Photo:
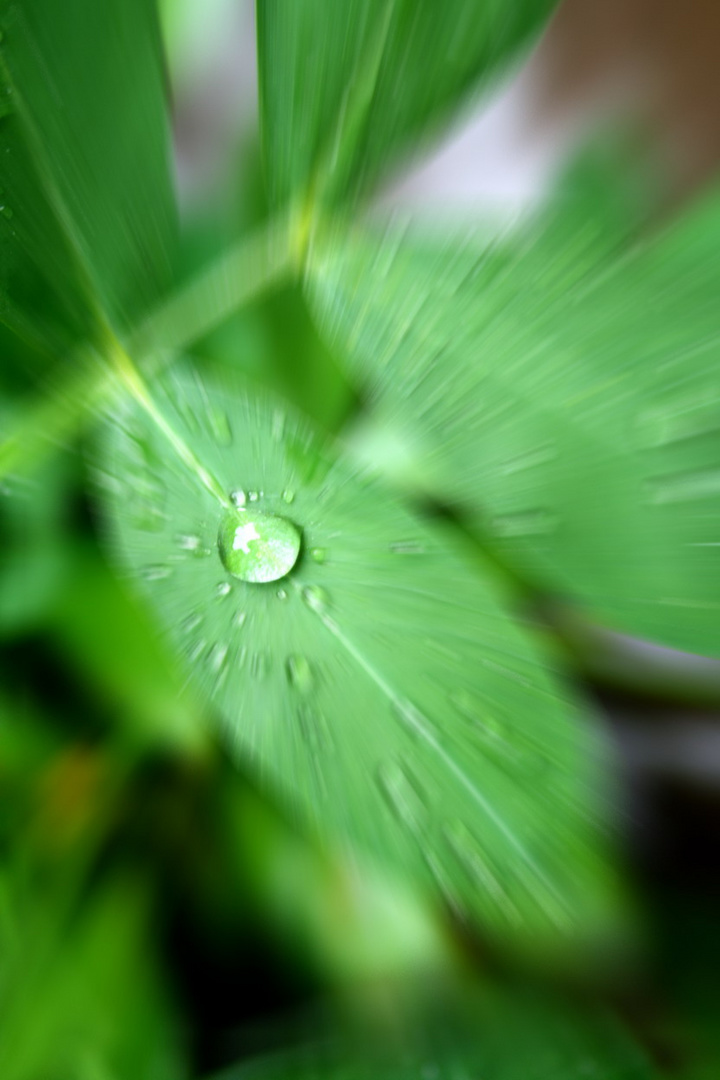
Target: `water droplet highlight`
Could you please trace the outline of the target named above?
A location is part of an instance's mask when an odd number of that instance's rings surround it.
[[[221,582],[217,587],[217,592],[218,596],[222,598],[228,596],[230,593],[232,588],[231,584],[226,582]]]
[[[172,568],[167,566],[157,565],[145,567],[142,571],[142,577],[147,581],[154,581],[166,579],[172,575]]]
[[[295,492],[287,488],[282,495],[284,502],[288,504],[292,504],[295,498]]]
[[[325,563],[327,558],[327,551],[325,548],[318,547],[311,549],[311,556],[314,562],[321,565]]]
[[[300,693],[305,694],[309,693],[312,689],[314,684],[314,680],[311,668],[309,663],[305,657],[301,655],[293,655],[288,658],[286,668],[288,679],[291,685]]]
[[[187,617],[181,624],[181,630],[186,633],[192,632],[194,630],[199,626],[202,621],[202,617],[199,613],[194,613]]]
[[[243,508],[246,504],[247,500],[247,496],[244,490],[238,489],[231,493],[231,500],[236,508]]]
[[[251,583],[265,583],[279,580],[288,574],[297,561],[301,544],[301,535],[299,529],[287,519],[278,516],[247,510],[230,510],[224,516],[221,522],[218,535],[218,548],[221,560],[227,571],[236,578]]]
[[[311,610],[321,614],[325,612],[329,605],[329,598],[327,592],[322,588],[318,586],[308,586],[303,590],[302,595],[304,601]]]
[[[412,540],[407,540],[390,544],[390,552],[394,554],[411,555],[420,555],[425,553],[425,547],[420,541]]]
[[[200,549],[201,543],[200,536],[183,534],[177,537],[177,544],[181,550],[192,552],[196,552]]]

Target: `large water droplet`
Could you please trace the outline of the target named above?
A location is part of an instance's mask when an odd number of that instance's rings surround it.
[[[275,581],[287,575],[297,561],[301,544],[300,530],[290,521],[281,517],[252,510],[229,510],[221,521],[218,537],[218,549],[223,564],[229,573],[245,582],[264,583]]]

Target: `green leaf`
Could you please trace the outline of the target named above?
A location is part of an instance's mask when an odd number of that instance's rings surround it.
[[[509,5],[502,0],[443,0],[442,4],[400,0],[347,0],[330,4],[322,0],[259,0],[257,7],[261,113],[271,196],[277,201],[336,198],[359,193],[410,143],[426,136],[480,77],[485,76],[523,44],[552,9],[551,0],[522,0]]]
[[[13,961],[3,973],[7,978],[0,1004],[0,1046],[3,1052],[3,1076],[9,1080],[33,1080],[40,1076],[56,1076],[79,1080],[101,1077],[135,1078],[142,1080],[181,1080],[186,1076],[179,1027],[172,1013],[149,937],[149,899],[146,888],[130,881],[116,880],[90,899],[81,910],[81,916],[43,958],[44,964],[39,968],[34,951],[38,937],[55,915],[52,905],[56,895],[37,892],[32,899],[43,901],[29,906],[20,889],[15,890]]]
[[[66,349],[79,337],[97,338],[97,323],[107,317],[121,333],[157,299],[167,279],[174,218],[173,201],[168,169],[168,137],[161,51],[153,0],[109,0],[101,6],[89,0],[30,0],[22,4],[0,0],[0,245],[0,318],[22,335],[54,351]]]
[[[348,362],[384,425],[394,431],[425,488],[470,516],[506,560],[561,595],[580,601],[592,615],[616,629],[701,653],[720,653],[719,611],[720,403],[714,377],[720,317],[715,292],[720,202],[714,198],[688,218],[629,247],[620,243],[621,233],[571,207],[501,241],[351,234],[338,228],[313,246],[308,290],[321,329]]]
[[[120,557],[139,579],[200,686],[216,702],[231,743],[313,832],[387,863],[395,871],[444,891],[449,902],[482,918],[491,932],[537,944],[597,931],[608,910],[610,891],[599,819],[603,815],[599,740],[561,682],[551,677],[538,643],[510,617],[500,586],[476,552],[463,556],[449,530],[424,524],[323,445],[306,425],[279,406],[227,385],[212,389],[195,378],[172,378],[157,388],[150,419],[131,408],[111,434],[104,468],[115,481],[106,497]],[[283,518],[303,537],[299,554],[287,577],[264,584],[248,582],[221,561],[217,540],[239,552],[272,541],[258,525],[260,514]]]
[[[361,1028],[350,1033],[341,1023],[322,1025],[313,1042],[306,1033],[304,1044],[249,1062],[223,1074],[224,1080],[269,1080],[290,1077],[300,1080],[464,1080],[470,1077],[486,1080],[578,1080],[581,1076],[598,1080],[648,1080],[657,1075],[643,1051],[613,1017],[598,1007],[582,1009],[545,991],[545,1000],[517,989],[512,994],[469,988],[451,1011],[443,997],[444,987],[435,987],[437,1000],[431,1013],[427,1007],[409,1020],[405,1015],[399,1023],[397,1006],[392,1027]]]

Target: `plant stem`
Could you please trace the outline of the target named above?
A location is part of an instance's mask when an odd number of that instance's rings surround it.
[[[108,346],[108,354],[121,383],[141,406],[168,441],[174,451],[203,487],[225,507],[230,508],[231,502],[219,483],[203,465],[181,436],[174,430],[158,408],[149,391],[146,382],[124,348],[116,340]]]
[[[293,271],[292,238],[288,223],[284,220],[271,222],[240,242],[149,316],[122,347],[110,330],[106,330],[107,356],[81,350],[69,359],[71,373],[49,394],[23,414],[0,445],[0,480],[15,471],[26,470],[37,465],[49,451],[76,435],[110,403],[120,386],[131,390],[132,378],[116,379],[119,373],[117,350],[121,350],[139,379],[141,370],[148,375],[156,374],[172,356],[203,336],[235,311],[270,289]]]

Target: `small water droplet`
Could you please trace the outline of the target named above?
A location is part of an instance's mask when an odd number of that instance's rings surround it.
[[[377,778],[381,793],[392,814],[403,824],[409,827],[415,832],[420,831],[428,819],[428,807],[427,798],[419,783],[406,768],[394,761],[380,764],[377,771]]]
[[[227,582],[221,582],[217,587],[217,592],[218,596],[222,598],[227,596],[231,593],[232,588],[231,584]]]
[[[212,435],[220,446],[224,447],[231,446],[233,439],[229,418],[223,410],[211,408],[208,411],[208,420],[210,431]]]
[[[510,902],[505,891],[483,853],[479,841],[461,819],[455,819],[443,828],[443,835],[453,853],[470,880],[478,884],[496,900],[504,915],[512,922],[517,922],[520,918],[519,912]]]
[[[287,488],[282,495],[284,502],[288,504],[292,504],[295,498],[295,492]]]
[[[224,516],[221,522],[218,535],[218,548],[221,560],[227,571],[235,577],[250,583],[266,583],[280,579],[287,575],[296,563],[301,545],[301,535],[299,530],[292,522],[279,516],[244,510],[230,510]]]
[[[498,536],[510,538],[514,537],[551,535],[557,528],[557,519],[545,509],[532,509],[525,511],[495,516],[490,523],[491,530]]]
[[[301,733],[313,753],[316,776],[319,786],[324,789],[325,785],[321,769],[321,755],[326,754],[334,750],[334,744],[325,715],[305,702],[297,705],[296,713]]]
[[[303,589],[302,596],[304,601],[311,610],[321,614],[325,612],[329,605],[329,598],[327,592],[322,587],[313,585]]]
[[[262,652],[254,652],[251,659],[250,668],[251,674],[256,678],[260,680],[264,679],[267,674],[269,665],[267,655]]]
[[[247,496],[245,491],[241,489],[236,489],[231,494],[231,500],[235,507],[239,509],[245,507],[247,500]]]
[[[502,737],[504,732],[504,726],[482,703],[466,690],[453,691],[449,696],[450,702],[462,718],[485,733]]]
[[[261,492],[254,490],[248,492],[248,498],[250,502],[258,502],[262,494]]]
[[[182,534],[177,537],[178,547],[182,550],[193,552],[197,552],[201,546],[201,539],[198,535]]]
[[[204,653],[207,647],[207,641],[204,639],[199,639],[194,645],[190,647],[188,654],[190,660],[194,662]]]
[[[649,484],[650,501],[657,505],[672,504],[699,500],[716,497],[720,494],[720,470],[714,469],[684,471],[653,479]]]
[[[288,594],[286,590],[281,588],[277,592],[277,598],[282,601],[286,601],[288,597]]]
[[[316,547],[311,550],[311,556],[313,560],[318,564],[325,564],[327,557],[327,549],[320,547]]]
[[[393,554],[410,555],[420,555],[425,553],[425,546],[422,542],[415,540],[407,540],[394,543],[390,545],[390,550]]]
[[[301,655],[293,655],[288,658],[286,665],[287,676],[290,683],[297,691],[303,694],[309,693],[312,689],[314,685],[314,680],[311,668],[307,659]]]
[[[247,617],[246,612],[239,612],[235,619],[235,623],[236,627],[241,628],[245,624]]]
[[[145,567],[142,571],[142,577],[147,581],[154,581],[166,579],[170,577],[172,573],[172,568],[167,566],[157,565]]]
[[[208,655],[208,661],[211,668],[214,672],[219,673],[225,665],[228,652],[228,646],[218,643],[212,647]]]
[[[279,442],[283,437],[285,426],[285,415],[284,411],[280,409],[275,409],[273,415],[271,433],[274,441]]]
[[[427,718],[413,703],[406,699],[398,699],[392,703],[392,709],[394,714],[409,734],[415,738],[426,736],[431,733],[432,726]]]

